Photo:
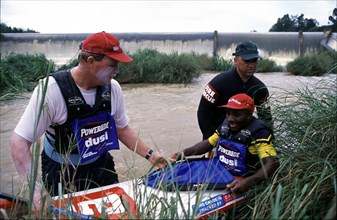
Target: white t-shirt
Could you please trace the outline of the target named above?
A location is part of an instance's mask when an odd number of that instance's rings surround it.
[[[67,119],[67,107],[59,87],[57,83],[53,77],[48,77],[48,86],[44,101],[43,110],[38,117],[41,107],[42,87],[45,85],[46,79],[40,81],[38,86],[35,88],[27,107],[15,129],[14,132],[25,139],[31,142],[34,142],[40,138],[49,127],[52,124],[63,124]],[[124,97],[123,96],[122,90],[119,84],[116,80],[112,79],[111,82],[111,114],[115,121],[117,128],[123,128],[128,125],[130,120],[125,111]],[[88,90],[84,90],[80,88],[80,90],[87,104],[92,105],[94,104],[96,95],[96,89]]]

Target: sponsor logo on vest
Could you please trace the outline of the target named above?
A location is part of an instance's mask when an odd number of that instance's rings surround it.
[[[69,105],[79,105],[83,103],[83,99],[82,101],[81,97],[75,96],[73,97],[72,97],[68,99]]]
[[[103,100],[110,100],[111,99],[110,94],[109,92],[105,92],[107,93],[103,93],[101,96]]]
[[[238,152],[224,148],[221,146],[219,146],[218,148],[218,152],[219,151],[224,154],[234,158],[239,158],[240,156],[240,152]]]
[[[220,155],[219,158],[219,160],[223,163],[233,167],[238,165],[237,160],[235,159],[230,159],[225,157],[225,155]]]
[[[101,132],[109,128],[109,122],[106,122],[102,124],[101,125],[90,128],[85,128],[81,129],[81,137],[83,137],[93,135]]]
[[[235,158],[239,158],[240,154],[240,152],[238,152],[231,150],[225,148],[221,146],[219,146],[218,149],[218,151],[224,154],[219,156],[219,160],[223,163],[233,167],[238,165],[237,159]],[[230,159],[233,158],[235,159]]]
[[[83,154],[83,158],[86,158],[90,156],[95,155],[98,153],[96,152],[90,152]]]
[[[109,122],[106,122],[102,124],[101,125],[90,128],[85,128],[81,129],[81,138],[83,137],[87,137],[88,138],[85,142],[85,147],[89,148],[90,147],[94,145],[98,145],[103,142],[107,140],[108,140],[108,132],[105,130],[109,129]],[[102,135],[95,137],[88,137],[88,136],[90,136],[101,133],[104,132]]]
[[[85,142],[85,146],[88,148],[94,145],[97,145],[106,140],[108,140],[108,132],[105,132],[104,134],[98,137],[92,138],[93,137],[88,138]]]

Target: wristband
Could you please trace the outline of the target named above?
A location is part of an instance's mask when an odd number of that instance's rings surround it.
[[[153,151],[154,150],[150,149],[145,157],[145,159],[147,159],[148,160],[151,156],[153,152]]]

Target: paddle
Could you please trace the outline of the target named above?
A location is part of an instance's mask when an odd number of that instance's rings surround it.
[[[15,197],[9,194],[2,192],[0,192],[0,198],[5,199],[12,202],[21,204],[25,204],[28,205],[28,200],[24,199],[26,198],[19,197]]]

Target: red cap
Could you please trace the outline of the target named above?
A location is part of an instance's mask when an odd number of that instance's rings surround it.
[[[219,107],[223,107],[231,109],[246,109],[250,111],[250,112],[254,112],[254,102],[252,98],[246,94],[245,93],[241,93],[233,96],[229,99],[226,105],[219,106]]]
[[[120,47],[120,43],[118,39],[114,36],[111,34],[105,33],[104,31],[102,32],[96,33],[89,36],[83,41],[82,46],[82,51],[88,52],[92,53],[103,54],[117,61],[125,63],[133,61],[133,59],[123,52],[122,48]]]

